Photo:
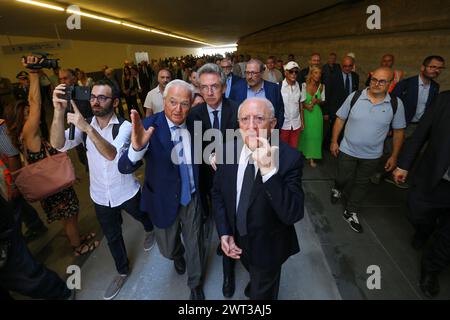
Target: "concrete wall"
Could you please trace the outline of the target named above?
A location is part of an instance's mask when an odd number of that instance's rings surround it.
[[[389,52],[395,55],[397,68],[405,70],[407,77],[418,73],[422,60],[429,55],[440,55],[444,57],[450,67],[450,1],[429,0],[427,1],[385,0],[377,1],[357,1],[352,4],[343,4],[243,37],[238,41],[238,52],[248,53],[255,57],[265,58],[272,54],[286,60],[289,53],[293,53],[302,67],[306,66],[309,55],[313,52],[320,52],[325,63],[329,52],[336,52],[339,59],[350,51],[356,54],[357,71],[360,75],[362,80],[365,80],[367,73],[378,65],[382,55]],[[366,21],[369,16],[366,12],[368,6],[373,4],[380,6],[381,10],[381,30],[369,30],[366,26]],[[450,89],[450,72],[445,70],[438,79],[444,89]]]
[[[192,54],[197,55],[197,49],[193,48],[165,47],[115,43],[96,42],[86,41],[72,41],[69,41],[69,48],[50,52],[56,55],[51,58],[60,58],[60,66],[72,68],[78,67],[86,72],[95,72],[100,70],[103,65],[107,65],[113,68],[119,68],[123,66],[124,60],[135,61],[135,52],[148,52],[149,58],[154,59]],[[23,69],[20,60],[21,54],[5,54],[0,49],[0,75],[9,79],[14,82],[16,81],[15,77],[18,72]],[[0,35],[0,46],[43,42],[56,41],[56,39],[10,36]]]

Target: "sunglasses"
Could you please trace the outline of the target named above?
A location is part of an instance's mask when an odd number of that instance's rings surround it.
[[[297,70],[287,70],[289,74],[293,74],[293,73],[297,74],[300,72]]]

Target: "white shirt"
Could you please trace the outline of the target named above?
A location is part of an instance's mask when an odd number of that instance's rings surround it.
[[[153,113],[157,113],[163,111],[164,107],[163,102],[163,95],[160,89],[159,84],[157,87],[153,89],[148,93],[144,103],[144,107],[152,109]]]
[[[114,113],[106,128],[101,129],[95,116],[90,124],[101,136],[115,147],[117,151],[115,159],[110,161],[103,157],[97,149],[92,141],[88,136],[86,140],[87,155],[89,167],[90,189],[90,195],[93,201],[97,204],[105,206],[118,207],[123,203],[136,195],[140,188],[140,184],[133,174],[121,174],[118,169],[118,162],[122,152],[130,145],[131,131],[132,127],[130,122],[124,121],[120,127],[118,134],[113,141],[112,130],[114,124],[120,123]],[[76,127],[74,140],[69,140],[69,128],[65,132],[66,143],[59,151],[66,151],[74,147],[83,142],[83,133]]]
[[[241,193],[244,176],[245,171],[249,160],[251,158],[252,152],[245,144],[240,154],[238,170],[237,174],[236,193],[237,191],[236,198],[236,213],[238,207]],[[268,173],[262,177],[262,182],[264,183],[270,179],[277,172],[277,168],[274,168]],[[253,164],[255,167],[255,178],[259,169],[255,162]]]
[[[301,93],[299,85],[297,81],[293,86],[289,85],[286,79],[282,83],[281,94],[283,99],[285,112],[284,118],[285,118],[282,130],[296,130],[301,127],[300,110],[300,103]]]

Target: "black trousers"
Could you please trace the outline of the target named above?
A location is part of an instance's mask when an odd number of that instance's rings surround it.
[[[49,299],[54,300],[67,299],[71,293],[66,284],[56,273],[48,269],[43,265],[37,262],[33,257],[27,247],[24,240],[21,235],[20,228],[20,214],[21,208],[19,204],[15,209],[15,225],[11,234],[10,241],[10,248],[6,264],[0,271],[0,296],[8,297],[7,291],[12,291],[37,299]],[[9,206],[7,210],[11,210]]]
[[[115,266],[119,274],[129,274],[129,263],[126,248],[122,234],[122,230],[121,226],[123,222],[121,210],[123,210],[130,214],[133,218],[142,223],[146,232],[149,232],[153,230],[153,225],[148,215],[140,210],[140,206],[141,192],[139,191],[135,196],[117,207],[113,207],[105,206],[94,203],[97,218],[101,226],[103,232],[107,240],[110,251],[115,262]]]
[[[26,227],[30,230],[37,230],[45,226],[44,225],[44,224],[40,218],[36,210],[21,196],[19,198],[15,199],[16,203],[21,206],[22,210],[21,211],[21,216],[22,220]]]
[[[281,271],[281,265],[268,269],[262,269],[250,264],[248,253],[249,249],[247,236],[241,237],[236,230],[235,239],[236,243],[242,250],[241,259],[240,259],[250,276],[250,300],[277,300],[278,296]]]
[[[429,246],[425,248],[422,259],[422,265],[428,271],[433,272],[437,272],[441,271],[450,265],[450,182],[442,180],[432,193],[426,193],[416,186],[409,192],[408,199],[409,213],[408,218],[415,228],[417,236],[423,239],[428,239],[433,235]]]

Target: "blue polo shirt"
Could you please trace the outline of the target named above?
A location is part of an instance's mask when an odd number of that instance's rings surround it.
[[[405,113],[403,104],[401,100],[397,98],[398,102],[398,107],[393,120],[393,110],[391,104],[391,98],[388,93],[384,100],[378,104],[372,104],[367,95],[367,89],[365,89],[351,110],[349,115],[351,101],[355,93],[350,94],[336,114],[340,118],[344,120],[348,118],[347,122],[345,126],[344,137],[340,145],[340,151],[351,156],[362,159],[377,159],[381,157],[383,152],[384,141],[390,129],[391,121],[393,129],[402,129],[406,127]]]

